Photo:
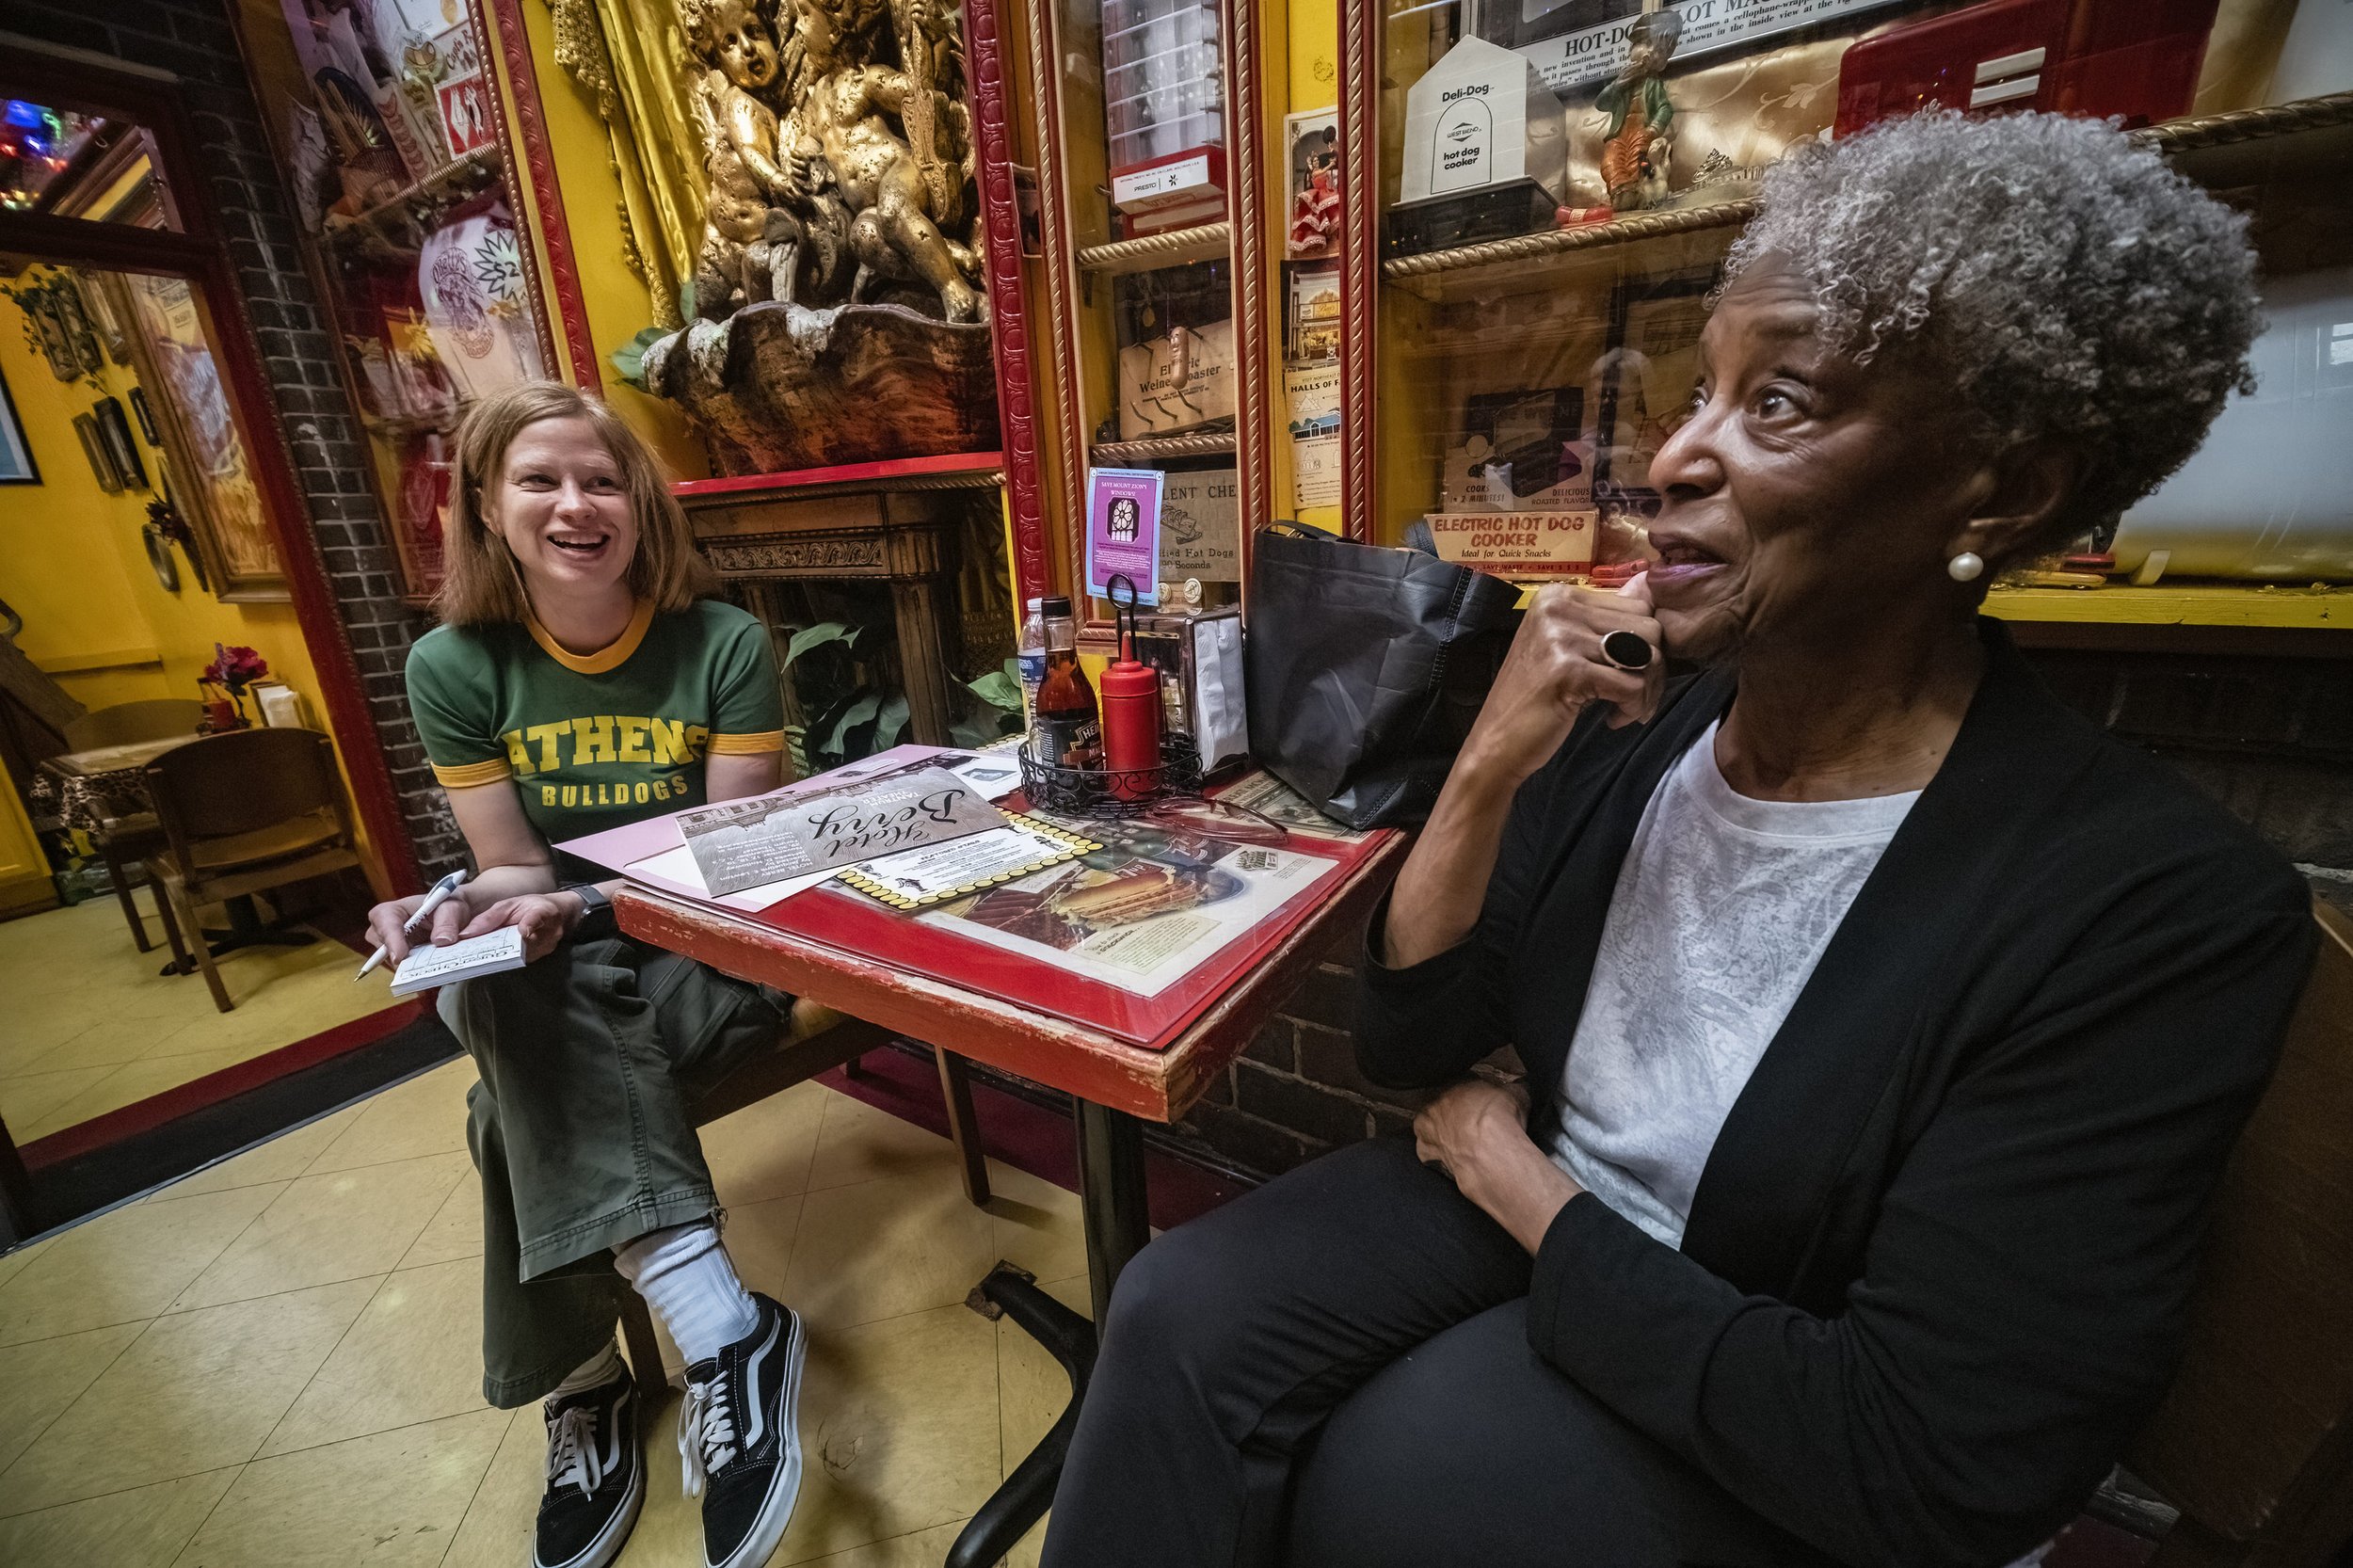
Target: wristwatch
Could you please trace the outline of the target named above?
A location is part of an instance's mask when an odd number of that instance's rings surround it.
[[[614,936],[617,931],[617,922],[610,899],[602,889],[593,883],[580,883],[566,886],[558,890],[575,893],[583,903],[583,913],[569,934],[573,940],[586,940]]]

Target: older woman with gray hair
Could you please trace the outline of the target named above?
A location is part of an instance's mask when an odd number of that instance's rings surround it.
[[[2264,1085],[2313,949],[2307,895],[2289,867],[2162,765],[2118,744],[2052,698],[1979,604],[1994,574],[2111,518],[2185,461],[2246,369],[2257,316],[2243,222],[2105,124],[2027,115],[1979,122],[1935,115],[1889,124],[1776,167],[1704,335],[1690,415],[1654,459],[1656,564],[1619,595],[1554,587],[1540,596],[1370,937],[1357,1052],[1371,1080],[1443,1091],[1402,1137],[1344,1148],[1152,1243],[1121,1279],[1043,1554],[1047,1567],[1817,1564],[1995,1566],[2036,1552],[2078,1510],[2166,1386],[2181,1346],[2203,1214],[2234,1138]],[[1527,1065],[1526,1088],[1465,1074],[1506,1043]]]

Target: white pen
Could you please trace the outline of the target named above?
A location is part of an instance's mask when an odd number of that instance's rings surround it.
[[[462,868],[444,876],[433,885],[415,912],[403,926],[404,934],[414,935],[422,929],[438,907],[456,891],[467,879],[468,872]],[[382,964],[388,956],[388,948],[380,942],[354,979],[362,979]]]

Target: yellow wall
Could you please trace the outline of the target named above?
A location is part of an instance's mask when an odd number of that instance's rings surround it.
[[[646,285],[626,264],[620,209],[621,190],[609,160],[609,143],[594,104],[554,62],[554,17],[544,4],[520,7],[527,27],[538,92],[578,272],[587,323],[606,401],[654,446],[678,479],[707,477],[710,469],[701,444],[683,415],[666,402],[647,395],[621,382],[609,355],[653,321]],[[543,291],[553,312],[552,281],[542,267]],[[520,133],[509,115],[514,146],[521,147]],[[550,323],[563,356],[561,328]]]
[[[1335,105],[1337,100],[1338,31],[1337,0],[1289,0],[1289,113],[1296,113]]]
[[[86,381],[59,382],[24,338],[23,313],[13,301],[0,300],[0,363],[42,481],[40,485],[0,487],[0,591],[26,622],[18,645],[71,695],[88,707],[161,696],[198,697],[197,672],[212,658],[215,642],[253,647],[268,661],[273,673],[308,697],[318,719],[318,681],[290,603],[226,604],[200,588],[177,549],[182,586],[176,595],[162,589],[148,562],[140,532],[152,491],[103,492],[91,472],[71,421],[105,394],[119,397],[128,410],[131,370],[109,364],[102,376],[103,392]],[[153,456],[140,441],[152,480],[156,475]]]
[[[1282,258],[1290,216],[1287,197],[1289,145],[1284,133],[1283,115],[1334,107],[1337,101],[1338,14],[1336,0],[1289,0],[1288,10],[1288,102],[1279,109],[1270,105],[1265,136],[1273,152],[1273,185],[1266,209],[1275,232],[1265,237],[1273,259]],[[1289,421],[1289,408],[1278,353],[1273,396],[1282,415],[1273,437],[1274,514],[1337,532],[1344,527],[1340,506],[1296,507],[1291,438],[1280,426]],[[1270,315],[1278,324],[1287,318],[1289,280],[1277,266],[1278,291]]]

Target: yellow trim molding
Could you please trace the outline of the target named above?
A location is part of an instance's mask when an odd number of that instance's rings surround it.
[[[152,667],[161,668],[164,662],[159,649],[152,646],[89,652],[55,655],[41,661],[39,667],[48,674],[77,674],[106,670]]]

